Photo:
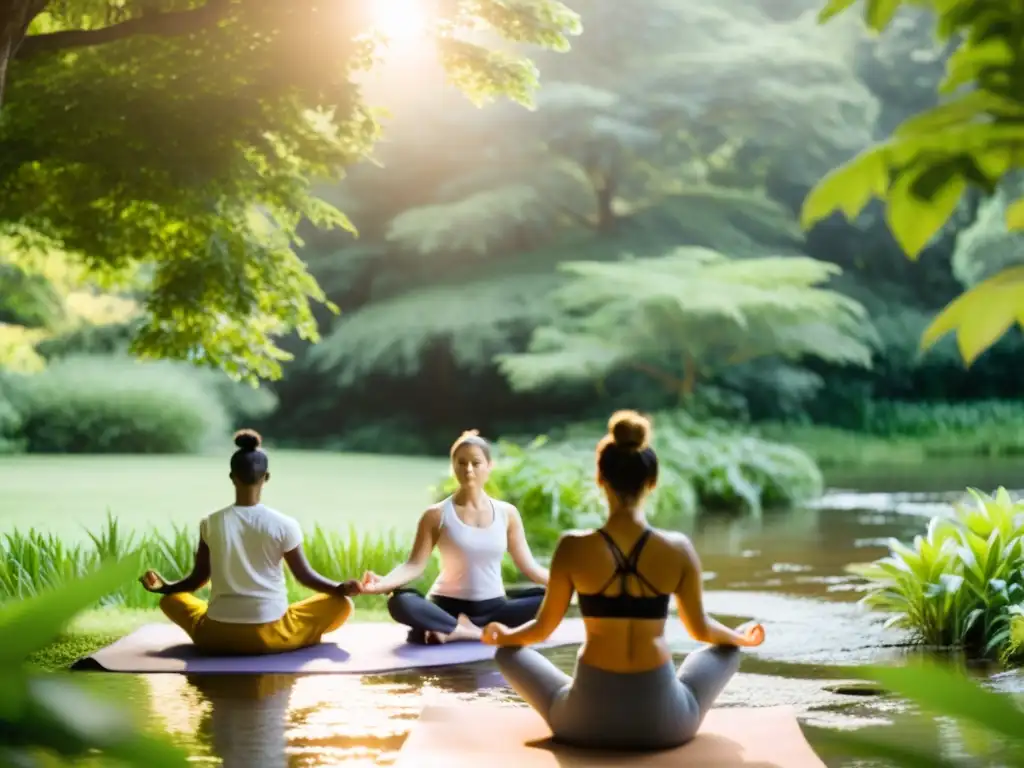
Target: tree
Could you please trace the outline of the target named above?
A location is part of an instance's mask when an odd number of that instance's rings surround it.
[[[961,205],[968,189],[994,196],[1004,178],[1024,165],[1024,90],[1021,76],[1024,53],[1020,35],[1022,13],[1018,4],[967,0],[888,0],[865,4],[865,23],[875,31],[884,30],[910,6],[925,6],[933,13],[937,37],[954,47],[939,91],[947,98],[940,105],[903,121],[888,139],[864,151],[822,179],[805,201],[801,222],[808,228],[837,212],[853,221],[874,197],[885,201],[888,225],[910,259],[916,259]],[[948,304],[923,334],[922,347],[927,350],[948,333],[955,333],[963,360],[969,365],[1024,317],[1024,266],[1011,266],[991,275]],[[1024,200],[1017,199],[1005,206],[1006,227],[1013,231],[1024,229]],[[818,17],[824,23],[857,4],[855,0],[830,0]]]
[[[562,381],[594,381],[626,368],[644,372],[684,399],[690,398],[701,379],[714,377],[728,367],[769,356],[796,361],[807,356],[868,367],[871,363],[871,330],[862,307],[851,299],[817,286],[838,271],[834,266],[803,257],[768,257],[751,260],[730,259],[717,252],[696,248],[681,248],[666,256],[609,263],[574,262],[561,265],[573,278],[553,296],[559,315],[554,323],[536,330],[527,353],[500,356],[500,367],[515,388],[524,392]]]
[[[505,104],[474,112],[445,100],[438,108],[415,111],[415,131],[396,122],[384,162],[403,169],[401,175],[376,174],[382,190],[370,184],[367,194],[382,201],[375,214],[396,208],[379,230],[388,247],[364,306],[342,316],[311,355],[316,365],[345,383],[372,371],[412,376],[431,345],[451,342],[457,362],[472,371],[490,365],[493,354],[521,351],[530,330],[550,320],[545,302],[566,276],[557,269],[560,262],[660,256],[681,244],[700,246],[741,258],[799,252],[803,239],[790,213],[763,193],[767,171],[787,167],[797,175],[797,148],[814,147],[824,168],[869,140],[874,101],[852,74],[852,47],[838,45],[850,32],[824,33],[805,20],[777,21],[766,16],[756,0],[736,0],[712,5],[675,0],[644,0],[629,4],[582,0],[575,4],[586,30],[568,56],[537,55],[545,79],[530,112]],[[353,178],[347,186],[353,198],[364,196]],[[433,313],[429,302],[444,300],[446,306]]]
[[[310,303],[325,302],[325,295],[292,249],[301,242],[296,229],[303,220],[319,227],[355,229],[340,211],[313,194],[312,183],[334,178],[365,155],[379,135],[379,124],[362,97],[358,78],[380,51],[366,35],[368,1],[207,0],[203,2],[5,0],[0,31],[0,73],[7,76],[0,136],[0,230],[23,251],[59,248],[104,286],[138,290],[144,294],[144,320],[135,338],[134,351],[142,355],[188,359],[246,377],[276,377],[286,356],[275,339],[293,330],[305,338],[319,338]],[[575,14],[555,0],[450,0],[436,21],[438,56],[450,80],[479,105],[498,94],[528,104],[537,77],[534,68],[518,54],[483,45],[496,39],[562,49],[579,24]],[[482,23],[491,30],[487,40],[471,30]]]

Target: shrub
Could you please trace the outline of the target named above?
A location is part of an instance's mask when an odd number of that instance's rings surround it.
[[[659,456],[659,482],[646,507],[652,519],[668,522],[692,515],[700,508],[741,508],[757,514],[765,507],[792,505],[819,496],[823,488],[822,474],[813,461],[801,450],[753,437],[716,431],[721,428],[698,424],[683,411],[654,414],[654,444]],[[569,426],[560,431],[560,439],[553,441],[541,436],[525,447],[506,442],[498,443],[495,467],[486,490],[491,495],[517,505],[534,548],[549,552],[563,530],[598,525],[606,513],[603,495],[595,482],[595,445],[605,426],[596,422]],[[440,499],[454,491],[457,482],[450,476],[435,489],[434,497]]]
[[[5,376],[0,375],[0,455],[20,452],[24,447],[20,434],[22,423],[21,415],[10,401],[7,392],[8,387]]]
[[[960,646],[979,656],[1005,656],[1015,650],[1011,638],[1024,594],[1024,502],[1013,501],[1005,489],[1000,488],[993,497],[969,488],[973,503],[957,504],[952,518],[932,518],[925,535],[916,537],[910,546],[891,540],[890,555],[856,571],[869,581],[869,591],[861,601],[872,608],[893,613],[888,623],[905,628],[920,642],[941,647]]]
[[[200,451],[212,440],[223,436],[228,430],[228,417],[222,401],[189,369],[167,362],[145,363],[122,357],[76,357],[57,361],[38,374],[10,377],[9,398],[22,417],[21,433],[27,451],[46,453],[183,453]]]

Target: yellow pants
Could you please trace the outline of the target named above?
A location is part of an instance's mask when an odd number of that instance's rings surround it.
[[[198,648],[211,653],[250,655],[275,653],[294,650],[320,643],[323,635],[341,627],[355,609],[351,598],[322,594],[318,594],[291,605],[279,620],[261,624],[248,624],[217,622],[207,616],[207,603],[189,593],[178,593],[163,596],[159,606],[167,617],[186,632]]]

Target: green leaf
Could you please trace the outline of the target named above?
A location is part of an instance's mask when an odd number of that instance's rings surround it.
[[[819,23],[823,24],[853,6],[859,0],[830,0],[827,4],[818,14],[817,19]]]
[[[1006,224],[1008,229],[1012,231],[1024,230],[1024,198],[1015,201],[1008,206],[1006,210]]]
[[[891,22],[903,1],[901,0],[867,0],[865,14],[865,21],[870,28],[877,32],[883,31]]]
[[[950,303],[925,330],[921,342],[921,350],[928,350],[949,332],[956,332],[959,351],[966,364],[970,365],[1010,328],[1014,322],[1024,323],[1024,267],[1015,267],[1006,270],[979,284]]]
[[[801,214],[801,225],[805,230],[839,210],[851,221],[857,217],[873,196],[884,197],[889,187],[888,167],[883,149],[872,149],[862,153],[846,164],[826,175],[809,193],[803,204]]]
[[[0,646],[0,667],[21,664],[35,651],[51,643],[74,616],[125,584],[139,574],[141,568],[138,553],[121,560],[105,564],[93,573],[26,600],[7,603],[0,607],[0,634],[5,640]]]
[[[947,71],[939,92],[949,93],[976,80],[983,70],[991,68],[999,68],[1009,66],[1015,61],[1016,55],[1008,40],[1003,37],[992,37],[977,43],[965,42],[951,55],[947,63]]]
[[[831,752],[849,757],[870,758],[891,761],[891,764],[900,768],[958,768],[958,763],[951,762],[924,745],[911,746],[891,741],[865,729],[857,731],[849,731],[830,729],[823,729],[816,735],[815,742]]]
[[[950,179],[938,189],[930,200],[915,193],[914,186],[926,174],[934,170],[936,165],[901,175],[890,190],[886,214],[886,219],[898,243],[911,259],[915,260],[932,239],[938,233],[953,214],[966,188],[966,183],[963,177],[954,171],[943,168],[943,172],[950,172]]]
[[[909,699],[932,714],[969,722],[995,732],[1012,743],[1020,743],[1024,735],[1024,713],[1008,697],[985,690],[959,672],[930,663],[913,663],[899,667],[872,667],[862,671],[867,677],[897,695]]]

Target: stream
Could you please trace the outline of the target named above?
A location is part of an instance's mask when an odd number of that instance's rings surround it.
[[[861,768],[872,764],[832,754],[816,742],[824,728],[883,728],[909,743],[943,743],[947,752],[958,751],[956,734],[906,709],[899,701],[860,690],[843,673],[843,665],[897,661],[909,651],[900,632],[882,628],[884,618],[857,606],[863,587],[846,567],[886,555],[888,538],[908,539],[923,531],[930,516],[946,512],[967,486],[1024,488],[1024,467],[957,462],[873,475],[865,471],[829,474],[830,490],[823,499],[805,508],[750,517],[707,517],[678,524],[691,536],[703,562],[707,610],[730,625],[754,618],[766,626],[766,643],[745,653],[742,668],[717,702],[717,707],[787,705],[796,711],[807,738],[830,768]],[[521,706],[490,662],[459,667],[381,675],[187,677],[182,675],[92,676],[91,683],[110,690],[189,749],[195,761],[233,768],[287,768],[333,766],[356,768],[390,765],[424,705],[476,699]],[[679,626],[669,633],[679,661],[696,646]],[[571,673],[576,647],[545,652],[562,668]],[[1023,688],[1014,672],[993,677],[994,687],[1010,692]]]

